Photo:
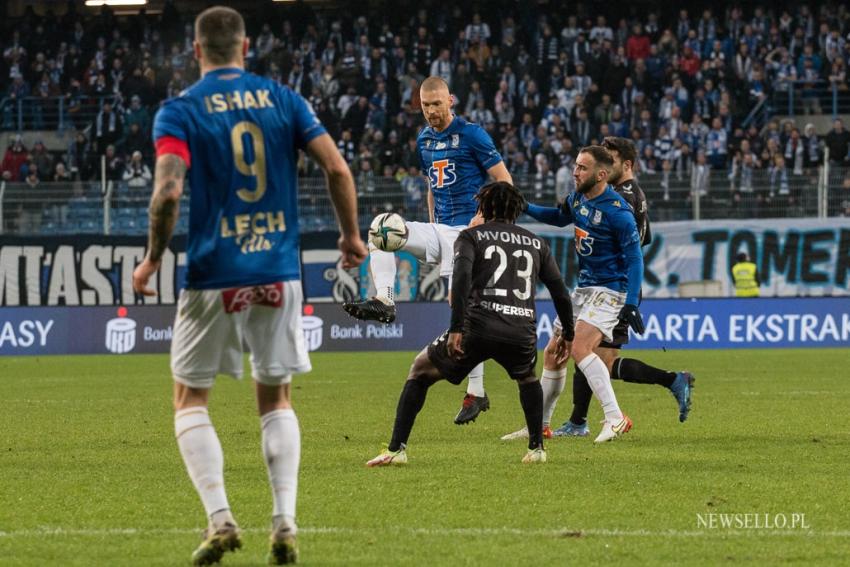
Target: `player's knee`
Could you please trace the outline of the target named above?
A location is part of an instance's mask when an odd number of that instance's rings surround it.
[[[587,344],[582,341],[577,341],[573,343],[572,351],[572,355],[575,361],[579,362],[585,358],[593,352],[591,345]]]
[[[177,411],[190,407],[201,406],[206,406],[207,404],[209,389],[195,388],[187,386],[178,382],[174,382],[174,393],[173,402],[174,410]]]
[[[532,383],[538,381],[536,374],[532,374],[524,378],[518,379],[517,382],[519,385],[523,385]]]
[[[408,380],[416,380],[431,384],[438,379],[438,372],[428,357],[427,352],[423,351],[415,358],[408,375]]]

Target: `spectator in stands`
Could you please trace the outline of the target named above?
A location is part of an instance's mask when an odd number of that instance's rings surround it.
[[[0,170],[2,173],[2,179],[6,181],[16,182],[25,180],[20,175],[21,168],[26,162],[29,154],[20,135],[15,135],[12,141],[9,145],[5,153]]]
[[[129,128],[134,124],[138,124],[139,128],[143,135],[147,136],[150,134],[151,116],[147,108],[142,105],[142,101],[140,95],[133,95],[130,100],[130,104],[125,113],[124,125]]]
[[[11,75],[12,81],[6,91],[6,95],[9,99],[9,103],[4,108],[3,129],[12,129],[17,123],[19,115],[18,112],[18,104],[23,104],[23,99],[31,94],[29,85],[24,79],[23,75],[19,72],[15,72]],[[28,112],[25,106],[22,114]]]
[[[49,180],[54,172],[54,160],[50,153],[47,150],[41,139],[35,141],[33,148],[31,152],[33,162],[38,174],[39,179]]]
[[[789,176],[784,157],[781,155],[776,155],[768,168],[769,191],[768,196],[769,202],[775,205],[778,210],[784,212],[788,217],[787,205],[792,203],[792,198],[790,188]]]
[[[42,219],[42,209],[44,197],[41,193],[40,184],[36,168],[30,168],[25,179],[25,192],[21,197],[18,229],[21,234],[34,234],[40,231]]]
[[[626,43],[626,52],[628,59],[634,61],[640,59],[645,59],[649,56],[651,41],[649,37],[643,33],[643,29],[641,23],[635,23],[632,29],[633,33]]]
[[[69,145],[66,155],[66,162],[70,172],[76,179],[86,181],[90,179],[93,171],[93,165],[92,161],[94,155],[92,151],[91,146],[83,131],[77,131],[74,139]]]
[[[108,100],[104,100],[101,110],[98,113],[92,125],[92,130],[95,143],[95,150],[99,156],[105,153],[107,146],[116,144],[123,134],[123,117],[118,113],[113,111],[112,102]]]
[[[725,169],[727,156],[727,132],[723,127],[720,117],[715,117],[712,122],[712,128],[708,133],[706,139],[706,154],[713,169]]]
[[[123,178],[125,167],[123,158],[118,153],[117,155],[115,146],[110,144],[105,149],[104,155],[106,170],[106,179],[110,181],[119,181]]]
[[[52,181],[58,183],[65,183],[69,182],[73,180],[73,176],[67,169],[63,161],[58,161],[55,166],[52,178]]]
[[[710,184],[711,167],[708,162],[707,157],[705,152],[701,151],[697,153],[697,160],[692,169],[691,178],[691,196],[707,197]]]
[[[372,161],[364,157],[359,160],[358,165],[358,169],[359,171],[356,176],[356,184],[358,195],[370,194],[374,194],[376,189],[376,177],[372,165]]]
[[[337,146],[341,154],[348,164],[353,164],[356,154],[356,145],[352,138],[352,131],[347,128],[342,131],[341,137],[337,140]]]
[[[803,142],[805,148],[804,157],[804,168],[809,170],[822,164],[822,144],[818,136],[812,123],[809,123],[805,126]]]
[[[850,150],[850,133],[845,129],[842,118],[837,118],[833,123],[833,127],[824,139],[825,147],[828,152],[830,164],[837,165],[847,165],[850,161],[850,156],[847,155]]]
[[[152,145],[149,136],[143,133],[139,124],[135,122],[131,124],[125,137],[120,143],[121,151],[124,155],[129,156],[137,151],[141,153],[146,161],[151,159],[152,155]]]
[[[122,177],[123,181],[130,187],[136,188],[145,187],[149,185],[153,177],[149,167],[143,161],[143,157],[141,151],[134,151],[130,160],[127,164]]]

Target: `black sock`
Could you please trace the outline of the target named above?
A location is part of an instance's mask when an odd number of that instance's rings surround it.
[[[536,380],[532,382],[519,384],[519,394],[521,405],[525,415],[529,436],[529,449],[543,448],[542,428],[543,408],[543,393],[540,381]]]
[[[657,384],[670,388],[676,377],[676,373],[653,367],[635,359],[621,358],[614,362],[613,366],[612,379],[619,379],[627,382],[647,384]]]
[[[593,393],[584,374],[577,365],[574,367],[573,384],[573,408],[570,420],[573,424],[580,425],[585,424],[589,408]]]
[[[430,383],[420,380],[413,379],[406,381],[398,403],[396,417],[391,440],[388,449],[391,451],[396,451],[400,449],[402,445],[407,443],[411,431],[417,415],[422,408],[424,404]]]

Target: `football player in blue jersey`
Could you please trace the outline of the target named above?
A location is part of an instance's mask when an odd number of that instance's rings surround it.
[[[621,320],[626,321],[637,334],[643,334],[644,325],[638,306],[643,274],[643,259],[640,247],[640,236],[632,209],[607,181],[614,164],[611,154],[603,146],[588,146],[579,151],[574,170],[576,191],[568,195],[561,207],[546,207],[530,204],[526,212],[538,221],[563,227],[573,223],[579,266],[579,281],[572,297],[576,326],[571,355],[586,378],[588,384],[601,403],[605,418],[603,427],[595,442],[599,443],[611,440],[631,430],[632,422],[620,409],[611,385],[610,370],[604,361],[594,352],[603,340],[611,342],[615,328]],[[549,353],[560,366],[566,363],[566,353]]]
[[[453,98],[445,81],[436,75],[423,80],[420,90],[422,110],[428,125],[418,134],[417,147],[422,172],[429,180],[428,202],[430,223],[406,222],[409,233],[408,241],[402,249],[416,256],[420,261],[439,264],[440,276],[450,277],[452,272],[453,246],[459,232],[468,226],[476,213],[477,207],[475,196],[488,179],[512,183],[512,178],[492,140],[483,128],[454,115],[451,110]],[[395,254],[379,250],[370,244],[370,268],[377,295],[364,301],[344,303],[343,308],[354,318],[391,323],[396,316],[393,294],[396,275]],[[483,364],[475,367],[469,375],[466,394],[460,411],[455,418],[455,423],[462,424],[474,421],[481,411],[486,411],[490,406],[483,385]]]
[[[207,410],[208,395],[217,373],[241,377],[243,366],[243,341],[249,346],[262,432],[262,445],[274,501],[269,563],[294,563],[297,558],[295,513],[300,449],[300,428],[290,400],[291,376],[311,369],[302,331],[296,167],[299,149],[305,149],[325,171],[341,231],[339,242],[343,266],[353,267],[365,260],[367,251],[359,235],[354,184],[349,168],[309,105],[301,96],[275,82],[243,71],[248,45],[243,18],[231,8],[212,7],[196,18],[194,50],[200,65],[201,79],[176,97],[165,102],[154,120],[154,138],[157,151],[155,185],[150,206],[150,228],[147,255],[134,272],[134,290],[145,295],[155,295],[155,286],[149,287],[175,226],[187,169],[191,188],[187,279],[178,303],[171,349],[171,369],[174,380],[175,433],[180,452],[208,516],[209,525],[192,558],[194,565],[216,564],[225,552],[242,547],[241,537],[225,492],[222,449]]]
[[[671,392],[677,403],[679,422],[687,421],[691,406],[691,395],[695,379],[692,373],[685,371],[674,372],[654,367],[634,358],[620,357],[620,349],[629,342],[628,323],[622,319],[614,329],[612,341],[603,340],[595,350],[609,368],[612,379],[635,383],[662,385]],[[549,426],[556,405],[566,383],[566,362],[558,363],[553,356],[557,341],[552,340],[544,350],[544,362],[541,382],[544,394],[544,431],[547,437],[555,436],[584,437],[590,434],[587,418],[592,392],[582,371],[576,365],[572,384],[573,406],[570,418],[554,431]],[[634,176],[633,169],[636,159],[636,150],[632,140],[620,137],[606,137],[602,143],[614,160],[613,168],[608,177],[608,181],[629,204],[635,217],[642,246],[648,245],[652,238],[646,198]],[[528,437],[527,428],[503,436],[502,441]],[[561,327],[555,324],[554,333],[556,339]]]

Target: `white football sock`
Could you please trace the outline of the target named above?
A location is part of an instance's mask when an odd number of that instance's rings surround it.
[[[273,515],[276,528],[283,521],[294,529],[301,439],[298,420],[293,409],[281,409],[264,414],[261,418],[263,452],[267,466],[274,502]]]
[[[485,397],[484,380],[484,363],[479,363],[468,375],[467,393],[479,397]]]
[[[566,368],[558,370],[549,370],[544,368],[542,375],[541,382],[543,393],[543,426],[549,425],[558,400],[565,386],[566,378]]]
[[[179,449],[190,477],[201,499],[210,522],[214,527],[218,527],[226,521],[234,522],[230,512],[224,485],[223,470],[224,462],[222,449],[206,407],[190,407],[175,412],[175,433]]]
[[[623,419],[623,415],[617,402],[616,397],[611,384],[610,375],[607,366],[595,353],[591,353],[582,360],[578,362],[578,366],[582,371],[586,377],[588,383],[594,394],[601,403],[606,420],[613,424],[617,423]]]
[[[382,251],[370,245],[370,267],[373,283],[376,289],[376,297],[387,304],[393,304],[393,294],[395,285],[396,273],[396,262],[394,253]]]

